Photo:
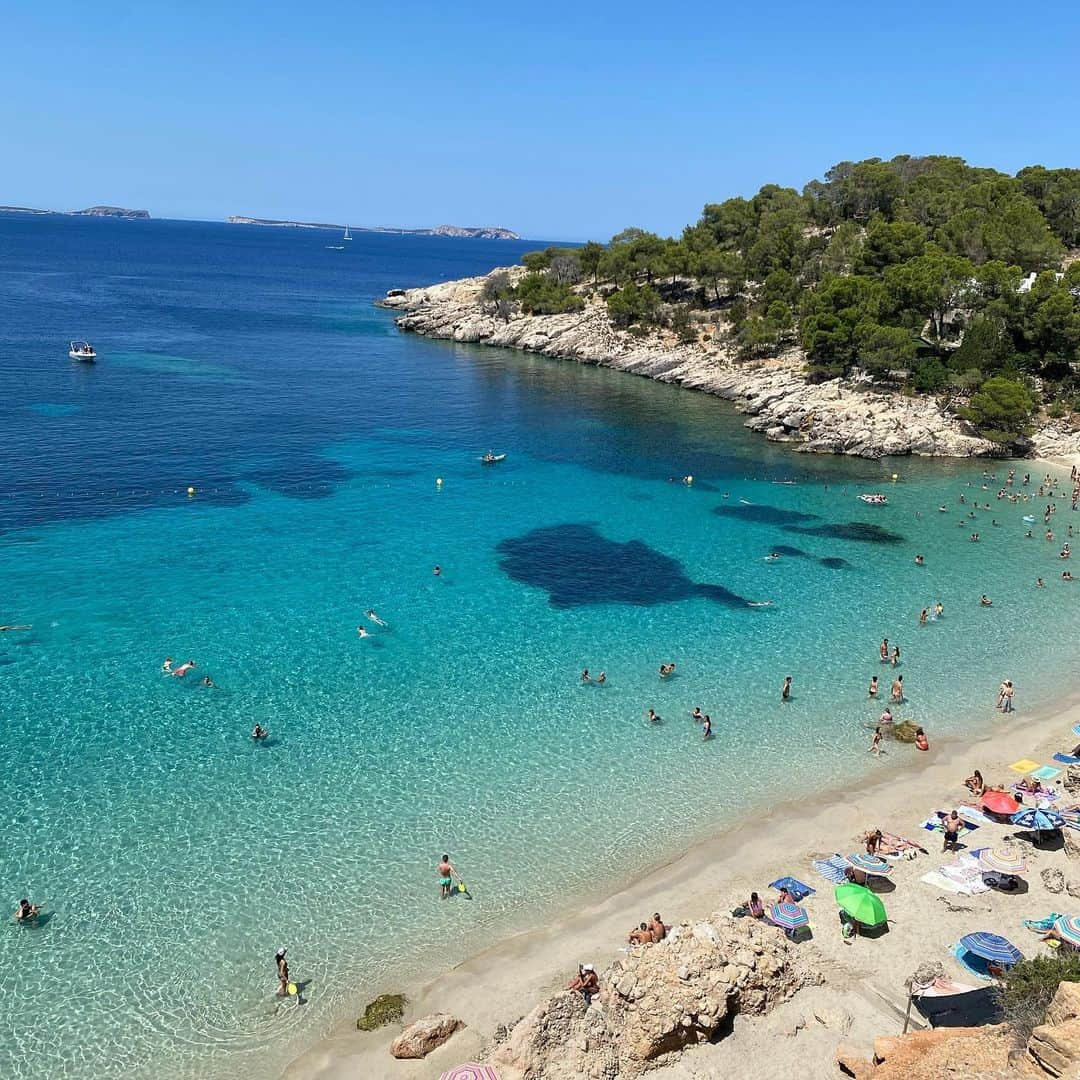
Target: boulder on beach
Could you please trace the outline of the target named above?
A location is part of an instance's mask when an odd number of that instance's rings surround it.
[[[422,1018],[409,1025],[391,1044],[390,1051],[391,1055],[399,1059],[417,1059],[422,1058],[445,1043],[458,1029],[464,1026],[463,1022],[449,1014],[437,1013]]]

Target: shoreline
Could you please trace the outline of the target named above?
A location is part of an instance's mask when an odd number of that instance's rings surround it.
[[[667,331],[639,337],[612,325],[604,303],[591,295],[581,311],[567,314],[497,316],[482,294],[490,278],[498,273],[514,283],[526,273],[522,266],[496,268],[482,276],[405,289],[392,289],[374,304],[394,312],[397,328],[431,338],[514,349],[563,360],[606,367],[705,392],[733,403],[748,418],[743,425],[772,441],[790,444],[797,451],[878,458],[903,455],[1002,459],[1012,455],[977,434],[957,416],[945,412],[934,397],[906,395],[847,378],[813,382],[805,375],[806,358],[799,348],[789,348],[768,359],[739,361],[717,323],[708,322],[709,333],[688,344]],[[1080,462],[1080,433],[1053,421],[1032,436],[1029,459],[1055,459]]]
[[[628,928],[647,912],[658,910],[672,923],[691,921],[741,901],[752,888],[765,893],[768,880],[790,873],[824,891],[828,887],[808,869],[810,857],[850,849],[865,828],[876,825],[928,845],[930,856],[917,859],[919,874],[935,866],[937,834],[923,833],[916,824],[930,811],[964,795],[960,782],[973,766],[995,781],[1009,778],[1008,763],[1029,756],[1049,761],[1054,751],[1067,748],[1072,725],[1080,721],[1080,688],[1075,688],[1066,700],[1033,713],[993,714],[991,729],[973,738],[958,736],[934,741],[926,758],[908,744],[890,743],[897,760],[885,763],[880,775],[774,805],[770,812],[735,821],[614,892],[586,902],[570,917],[510,935],[443,972],[371,991],[405,993],[409,999],[405,1023],[438,1010],[452,1013],[467,1024],[446,1045],[419,1061],[397,1061],[387,1050],[400,1028],[395,1024],[367,1034],[342,1026],[291,1062],[282,1074],[283,1080],[339,1080],[358,1075],[378,1075],[405,1080],[425,1080],[482,1051],[501,1024],[512,1024],[565,984],[579,962],[594,962],[601,971],[617,958]],[[689,1053],[732,1053],[741,1029],[735,1035]],[[818,994],[809,988],[797,994],[789,1006],[802,1009]],[[842,974],[821,993],[834,996],[847,982]],[[879,1017],[878,1032],[887,1030],[891,1016],[886,1009]],[[744,1022],[747,1031],[768,1025],[766,1019]],[[911,972],[895,971],[897,984]]]

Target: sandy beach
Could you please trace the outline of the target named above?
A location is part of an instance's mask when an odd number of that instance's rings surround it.
[[[294,1061],[284,1074],[286,1080],[325,1080],[368,1075],[416,1080],[433,1076],[481,1052],[499,1024],[511,1024],[567,982],[580,962],[593,962],[600,971],[620,956],[630,927],[657,909],[668,923],[685,922],[737,906],[754,889],[768,896],[767,882],[789,873],[819,890],[807,903],[815,933],[803,946],[825,976],[824,986],[806,989],[762,1019],[737,1020],[732,1034],[718,1043],[689,1050],[655,1073],[673,1078],[715,1074],[739,1061],[742,1076],[773,1075],[784,1058],[815,1075],[828,1074],[840,1039],[868,1052],[874,1035],[899,1033],[906,997],[903,982],[923,961],[938,960],[953,979],[966,975],[947,951],[963,934],[982,929],[1007,936],[1029,956],[1048,951],[1019,922],[1074,910],[1069,895],[1048,893],[1039,876],[1046,866],[1070,871],[1066,852],[1023,847],[1029,858],[1026,891],[957,897],[918,880],[956,856],[941,856],[942,834],[923,830],[919,824],[935,809],[949,809],[970,798],[961,781],[978,767],[990,783],[1013,784],[1019,776],[1007,766],[1026,757],[1044,764],[1076,743],[1070,728],[1080,721],[1080,695],[1041,715],[997,713],[988,701],[986,733],[975,738],[933,742],[927,754],[893,741],[877,775],[861,785],[786,804],[738,823],[611,896],[595,901],[543,928],[507,939],[426,983],[404,976],[398,985],[376,988],[382,992],[406,992],[410,1000],[406,1021],[437,1011],[451,1012],[468,1026],[422,1061],[396,1061],[388,1052],[397,1024],[369,1034],[343,1029]],[[875,826],[921,843],[928,853],[897,864],[882,896],[890,917],[890,932],[879,938],[842,942],[830,886],[810,866],[813,857],[860,850],[863,831]],[[970,835],[968,847],[993,845],[1017,832],[1016,826],[988,824]],[[767,1045],[771,1054],[767,1072],[746,1071],[747,1054]],[[852,753],[864,752],[861,733]]]

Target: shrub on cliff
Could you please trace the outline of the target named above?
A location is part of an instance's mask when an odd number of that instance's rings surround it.
[[[579,310],[584,307],[584,300],[575,294],[570,287],[557,281],[548,274],[530,273],[520,280],[514,292],[514,296],[519,302],[523,311],[527,314],[558,314]]]
[[[1038,956],[1030,960],[1021,961],[1009,970],[1000,991],[1004,1018],[1020,1042],[1026,1042],[1034,1029],[1045,1022],[1047,1009],[1061,982],[1080,982],[1080,954],[1071,951],[1057,956]]]
[[[958,414],[973,423],[983,436],[995,442],[1009,443],[1028,431],[1033,407],[1035,403],[1032,394],[1021,384],[1005,377],[995,376],[984,383],[979,391],[972,395],[969,406],[957,409]]]
[[[606,302],[610,316],[616,324],[624,327],[634,323],[648,323],[655,322],[659,312],[661,300],[656,291],[648,285],[639,287],[630,283],[609,296]]]

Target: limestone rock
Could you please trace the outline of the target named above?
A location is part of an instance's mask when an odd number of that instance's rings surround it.
[[[848,1044],[840,1042],[836,1051],[836,1058],[837,1066],[844,1075],[852,1077],[856,1080],[871,1080],[874,1070],[873,1063]]]
[[[739,361],[724,335],[708,344],[682,343],[661,330],[640,338],[613,327],[602,298],[587,294],[585,308],[574,313],[531,316],[497,311],[493,303],[482,298],[488,275],[416,289],[392,290],[379,304],[401,312],[396,321],[400,328],[428,336],[539,352],[552,357],[606,366],[711,393],[730,401],[749,416],[746,426],[774,441],[795,442],[807,452],[840,453],[875,458],[888,454],[967,456],[995,454],[995,445],[973,434],[959,418],[942,410],[934,399],[881,391],[856,378],[811,384],[805,377],[806,356],[796,348],[756,364]],[[491,271],[515,285],[527,271],[519,266]]]
[[[390,1052],[393,1057],[400,1059],[411,1059],[422,1058],[432,1051],[445,1043],[464,1023],[449,1014],[437,1013],[422,1018],[409,1025],[391,1044]]]

